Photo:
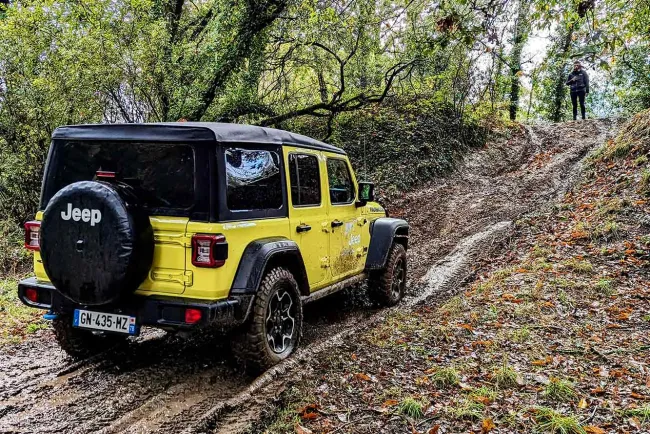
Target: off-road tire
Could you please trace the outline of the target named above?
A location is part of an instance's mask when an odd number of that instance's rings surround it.
[[[98,335],[92,333],[91,331],[79,329],[72,326],[72,317],[68,315],[61,315],[52,321],[53,331],[58,344],[69,356],[75,359],[82,359],[106,350],[126,341],[126,337],[114,334]]]
[[[393,243],[388,258],[385,269],[378,271],[372,272],[369,277],[368,286],[368,294],[371,300],[379,305],[388,307],[396,305],[403,297],[405,293],[407,270],[407,262],[406,251],[403,245],[397,243]]]
[[[238,362],[242,365],[247,372],[254,374],[259,373],[287,358],[298,347],[302,334],[303,311],[297,282],[291,272],[284,268],[278,267],[272,269],[265,274],[254,300],[250,316],[242,329],[237,332],[233,344],[233,353]],[[291,314],[294,322],[291,338],[286,348],[279,354],[272,349],[267,336],[267,321],[271,307],[271,302],[281,291],[283,300],[285,291],[291,298],[292,306]]]

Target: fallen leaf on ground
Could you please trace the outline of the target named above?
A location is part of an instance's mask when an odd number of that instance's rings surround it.
[[[307,420],[315,419],[319,417],[318,409],[318,405],[316,404],[308,404],[298,410],[298,414],[302,419]]]
[[[584,429],[588,434],[605,434],[605,431],[602,429],[596,426],[585,426]]]
[[[298,424],[295,427],[296,433],[299,434],[311,434],[314,432],[309,429]]]
[[[488,433],[493,430],[496,426],[491,418],[485,418],[487,419],[483,419],[482,424],[481,432],[484,433]]]
[[[535,366],[544,366],[549,364],[553,360],[552,357],[548,356],[544,359],[538,360],[536,360],[531,363]]]
[[[366,381],[371,381],[371,377],[366,374],[362,373],[356,373],[355,376],[356,379]]]
[[[605,393],[605,389],[604,389],[600,387],[597,387],[590,390],[590,393],[594,395],[602,395]]]
[[[650,399],[650,397],[645,395],[634,392],[632,392],[631,391],[630,396],[636,399],[645,400]]]

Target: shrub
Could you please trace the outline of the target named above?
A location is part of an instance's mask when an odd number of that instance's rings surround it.
[[[461,156],[470,149],[483,146],[487,138],[487,130],[471,119],[462,119],[454,113],[453,109],[425,98],[406,99],[400,98],[383,104],[350,113],[344,113],[338,116],[333,126],[333,134],[327,141],[345,149],[349,155],[360,179],[368,179],[374,181],[382,192],[390,196],[423,183],[452,170]],[[308,135],[314,136],[313,125],[308,121],[290,126],[295,130],[304,132]]]
[[[5,220],[0,220],[0,276],[12,276],[22,274],[27,271],[31,255],[23,248],[24,238],[24,234],[21,228],[15,223]]]

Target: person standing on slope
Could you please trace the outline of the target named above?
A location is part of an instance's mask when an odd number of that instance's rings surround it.
[[[580,62],[576,61],[572,72],[569,75],[566,85],[570,86],[570,91],[573,109],[573,120],[577,120],[577,103],[580,102],[581,115],[583,120],[586,118],[585,97],[589,92],[589,78],[587,73],[583,70]]]

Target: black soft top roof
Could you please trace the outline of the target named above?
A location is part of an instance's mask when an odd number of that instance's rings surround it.
[[[342,149],[308,137],[282,130],[242,124],[199,122],[174,122],[172,123],[113,124],[96,124],[63,126],[56,129],[53,134],[52,139],[87,140],[180,142],[213,141],[231,143],[248,143],[286,145],[291,145],[341,154],[346,154]]]

